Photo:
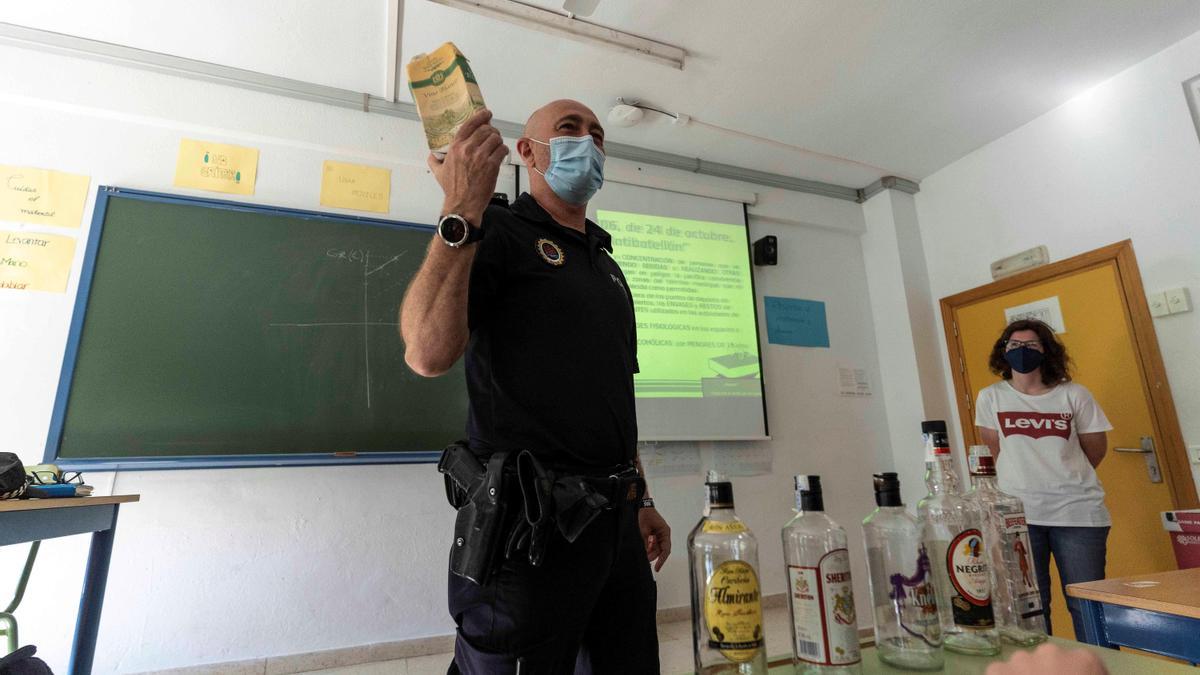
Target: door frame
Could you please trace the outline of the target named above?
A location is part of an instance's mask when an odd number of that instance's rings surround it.
[[[942,298],[940,304],[944,330],[956,395],[955,399],[965,444],[983,442],[976,436],[972,394],[967,387],[962,348],[955,319],[958,308],[1066,275],[1115,262],[1119,285],[1123,294],[1127,321],[1140,362],[1141,383],[1149,404],[1156,451],[1175,509],[1200,507],[1177,415],[1131,240],[1128,239],[1063,260],[1039,267],[972,289]]]

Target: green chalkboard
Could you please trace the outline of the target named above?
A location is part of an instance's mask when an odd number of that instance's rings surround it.
[[[97,203],[51,436],[55,459],[203,458],[220,466],[222,458],[285,454],[299,461],[373,453],[429,454],[463,435],[466,415],[465,379],[460,367],[437,379],[420,378],[405,366],[397,322],[403,292],[423,258],[433,229],[375,220],[102,188]]]

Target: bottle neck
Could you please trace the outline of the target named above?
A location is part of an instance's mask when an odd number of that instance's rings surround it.
[[[970,477],[976,489],[981,489],[998,491],[997,477],[994,473],[984,474],[975,473]]]
[[[727,503],[706,503],[704,514],[705,517],[711,520],[724,521],[729,521],[736,520],[736,514],[732,502]]]

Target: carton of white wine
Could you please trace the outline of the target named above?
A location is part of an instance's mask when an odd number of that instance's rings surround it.
[[[425,131],[429,147],[435,153],[443,155],[461,125],[476,111],[484,107],[484,102],[477,82],[467,59],[452,42],[447,42],[429,54],[418,54],[407,64],[407,73],[411,92]]]

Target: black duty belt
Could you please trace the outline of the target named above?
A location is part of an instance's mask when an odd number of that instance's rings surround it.
[[[531,565],[538,566],[543,562],[550,535],[556,529],[568,543],[574,542],[592,521],[605,511],[639,499],[644,492],[644,483],[632,464],[603,469],[544,463],[528,451],[494,453],[487,460],[486,468],[463,441],[445,448],[438,467],[445,476],[448,501],[458,510],[455,531],[455,544],[451,554],[451,571],[482,585],[500,562],[499,545],[505,529],[504,558],[511,559],[523,552]],[[515,508],[518,513],[508,514],[509,508]]]

